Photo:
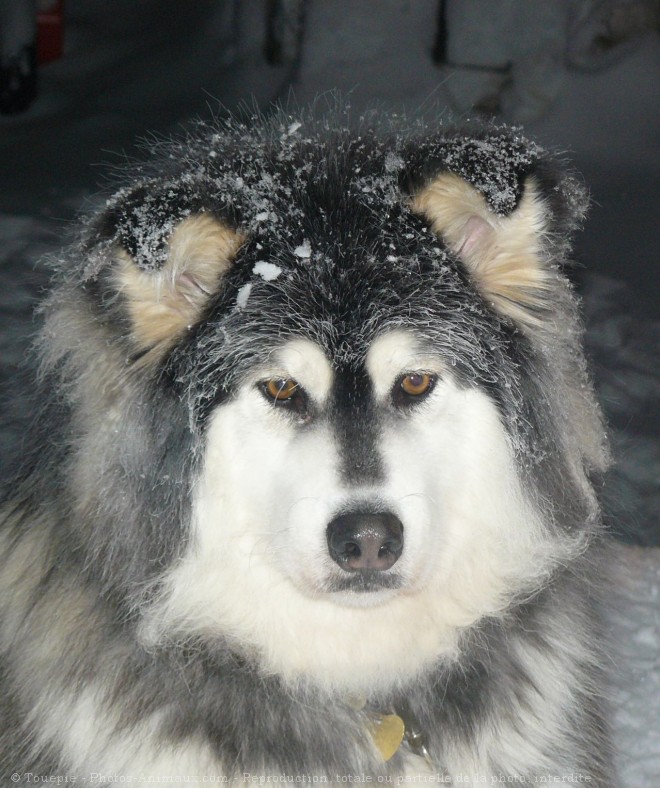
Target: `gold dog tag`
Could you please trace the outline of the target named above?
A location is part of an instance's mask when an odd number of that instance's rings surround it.
[[[403,740],[405,732],[405,726],[403,721],[398,715],[392,714],[387,715],[379,715],[374,718],[371,730],[372,737],[377,748],[385,761],[391,759],[398,750]]]

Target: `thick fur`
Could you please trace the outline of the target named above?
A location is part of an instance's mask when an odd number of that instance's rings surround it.
[[[608,461],[604,433],[584,364],[576,300],[563,273],[571,236],[587,205],[580,183],[559,162],[515,133],[496,128],[466,133],[361,126],[352,132],[336,121],[280,116],[267,123],[230,120],[170,145],[110,199],[60,261],[37,349],[36,416],[17,475],[6,485],[0,535],[0,761],[3,775],[60,775],[80,779],[278,779],[285,775],[334,781],[353,776],[476,784],[586,776],[600,788],[614,785],[604,706],[598,603],[606,567],[595,484]],[[334,517],[352,512],[389,512],[403,524],[404,550],[394,566],[363,581],[332,559],[325,533]],[[373,741],[374,718],[391,711],[413,721],[425,735],[428,758],[405,742],[386,763]],[[296,407],[269,399],[263,383],[276,378],[298,383]],[[434,382],[422,398],[405,399],[401,378],[421,372]]]

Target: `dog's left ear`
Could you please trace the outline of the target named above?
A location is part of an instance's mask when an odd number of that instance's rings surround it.
[[[539,325],[551,304],[552,284],[556,279],[546,257],[542,239],[547,232],[544,200],[533,177],[528,177],[518,204],[513,212],[505,216],[498,215],[490,209],[483,195],[464,179],[453,173],[443,172],[412,196],[412,210],[429,221],[433,230],[441,236],[465,267],[482,295],[497,311],[523,325],[533,327]]]

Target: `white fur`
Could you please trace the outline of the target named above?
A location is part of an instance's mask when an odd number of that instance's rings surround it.
[[[223,774],[222,765],[210,750],[206,743],[192,739],[179,746],[163,746],[159,731],[162,714],[153,715],[128,731],[121,732],[121,721],[116,712],[105,703],[105,687],[90,685],[77,695],[65,690],[53,697],[46,696],[34,709],[35,727],[44,743],[57,742],[72,774],[87,782],[102,783],[183,780],[202,782],[206,776]]]
[[[399,331],[379,339],[370,350],[367,365],[384,417],[380,451],[387,475],[382,486],[368,489],[347,487],[340,478],[338,449],[329,424],[320,417],[315,424],[300,425],[267,402],[251,381],[232,402],[219,408],[211,420],[204,470],[196,490],[192,542],[187,554],[166,577],[164,594],[146,617],[142,633],[146,642],[194,633],[232,637],[242,649],[256,650],[265,669],[295,681],[303,677],[330,691],[372,691],[393,686],[437,660],[453,656],[459,631],[484,615],[504,610],[513,594],[532,587],[573,546],[560,548],[548,535],[520,486],[507,436],[494,405],[482,391],[460,389],[438,359],[418,355],[412,336]],[[404,524],[405,549],[395,568],[405,580],[402,588],[367,594],[326,592],[323,585],[340,570],[327,555],[326,526],[343,503],[356,498],[383,500]],[[331,370],[319,348],[298,341],[285,347],[272,369],[259,374],[295,377],[317,403],[325,402],[331,383]],[[387,396],[399,375],[421,368],[440,375],[432,394],[407,415],[397,413]]]

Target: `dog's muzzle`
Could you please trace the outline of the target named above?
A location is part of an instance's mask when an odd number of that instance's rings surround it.
[[[345,572],[373,575],[391,568],[401,556],[403,549],[403,526],[398,517],[390,513],[373,513],[356,512],[342,514],[334,518],[327,527],[327,539],[330,556]]]

